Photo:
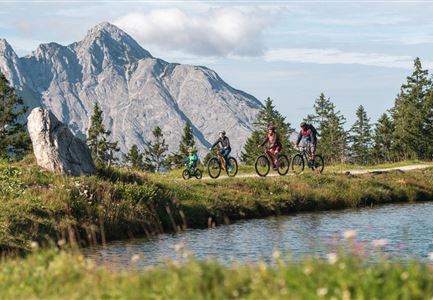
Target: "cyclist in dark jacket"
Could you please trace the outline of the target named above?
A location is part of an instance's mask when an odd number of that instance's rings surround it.
[[[301,122],[300,126],[300,130],[296,144],[297,148],[302,139],[304,145],[309,146],[310,150],[310,164],[314,162],[317,142],[317,132],[313,125],[309,124],[305,122]]]
[[[282,149],[282,145],[280,141],[280,139],[275,127],[271,125],[268,128],[267,138],[258,146],[261,147],[268,143],[268,147],[266,151],[266,152],[271,159],[273,169],[276,169],[276,167],[278,160],[278,156]]]
[[[231,147],[229,138],[226,136],[226,132],[224,131],[220,131],[218,140],[215,142],[209,150],[211,150],[216,146],[219,144],[221,144],[221,153],[223,156],[225,160],[228,170],[229,171],[233,170],[232,169],[232,167],[229,162],[228,157],[231,151]]]

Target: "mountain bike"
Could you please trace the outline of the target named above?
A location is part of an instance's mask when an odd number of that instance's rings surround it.
[[[222,154],[220,149],[216,149],[216,156],[213,157],[208,161],[207,166],[208,173],[211,178],[215,179],[219,177],[221,173],[221,170],[225,171],[229,177],[233,177],[237,175],[238,169],[238,165],[237,160],[233,157],[228,157],[228,160],[231,167],[231,169],[228,168],[224,157]]]
[[[272,159],[266,151],[265,152],[265,153],[256,158],[255,164],[255,168],[256,172],[259,176],[263,177],[267,176],[270,170]],[[276,161],[276,165],[275,167],[277,172],[282,176],[286,175],[288,173],[290,165],[289,160],[287,156],[283,154],[279,154],[278,157]]]
[[[301,147],[299,153],[294,155],[291,160],[291,166],[293,173],[298,174],[302,173],[303,172],[305,168],[305,164],[307,163],[308,167],[312,169],[314,172],[319,173],[319,174],[323,172],[325,165],[324,158],[320,155],[315,155],[315,158],[311,164],[309,155],[311,152],[310,147],[312,146],[308,145],[305,145]]]
[[[196,177],[196,179],[201,179],[202,177],[202,172],[200,169],[192,167],[187,164],[186,163],[186,168],[183,170],[182,175],[183,179],[186,180],[190,179],[192,177]]]

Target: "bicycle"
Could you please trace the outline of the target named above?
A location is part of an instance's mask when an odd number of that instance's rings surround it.
[[[305,162],[307,162],[309,168],[318,173],[322,173],[324,169],[325,165],[324,158],[320,155],[315,155],[315,160],[314,158],[313,163],[310,163],[310,159],[309,155],[311,151],[309,146],[305,146],[300,147],[300,151],[292,157],[291,162],[291,166],[293,173],[298,174],[302,173],[304,171],[305,167]]]
[[[255,164],[255,168],[256,172],[259,176],[263,177],[267,176],[270,170],[271,163],[272,159],[266,151],[265,152],[265,153],[256,158]],[[279,175],[283,176],[287,174],[289,170],[290,165],[289,160],[287,156],[283,154],[279,154],[277,160],[276,165],[276,169]]]
[[[190,166],[187,164],[186,163],[186,168],[183,170],[182,175],[183,179],[186,180],[190,179],[192,177],[196,177],[196,179],[201,179],[202,177],[202,172],[200,169]]]
[[[216,149],[216,156],[213,157],[208,161],[207,166],[208,173],[211,178],[215,179],[219,177],[221,173],[221,170],[225,171],[229,177],[235,177],[238,172],[238,165],[237,160],[233,157],[230,156],[228,159],[229,163],[232,166],[231,170],[228,169],[225,158],[222,154],[220,149]]]

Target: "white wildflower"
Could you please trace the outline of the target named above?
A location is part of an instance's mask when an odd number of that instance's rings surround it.
[[[334,264],[338,261],[338,257],[336,253],[329,253],[325,256],[327,257],[328,261],[330,264]]]
[[[346,230],[343,235],[343,237],[347,240],[351,240],[355,238],[357,234],[356,230]]]
[[[327,295],[328,291],[328,289],[326,288],[320,288],[317,290],[317,294],[319,297],[323,297]]]
[[[379,240],[374,240],[372,241],[372,245],[377,248],[380,248],[386,246],[388,243],[389,242],[385,239],[377,239]]]

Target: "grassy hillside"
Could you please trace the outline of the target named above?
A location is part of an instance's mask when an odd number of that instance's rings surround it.
[[[376,263],[368,263],[359,256],[333,256],[328,260],[308,258],[295,263],[277,258],[272,266],[261,263],[254,265],[236,265],[224,266],[213,261],[202,262],[192,260],[185,264],[169,263],[164,266],[138,271],[118,272],[96,266],[93,262],[84,258],[80,255],[63,252],[38,252],[28,256],[24,259],[13,259],[3,260],[0,264],[0,299],[193,299],[431,299],[433,295],[433,273],[430,265],[414,262],[402,264],[378,258]]]
[[[81,245],[103,242],[107,240],[181,230],[186,227],[197,228],[232,222],[240,219],[255,218],[301,211],[322,210],[368,206],[394,202],[420,201],[433,200],[433,169],[429,169],[404,173],[395,172],[386,174],[350,176],[329,174],[316,176],[308,172],[300,176],[295,176],[260,178],[242,178],[214,180],[196,180],[182,181],[179,170],[168,174],[148,175],[144,173],[132,173],[125,170],[102,170],[98,176],[75,178],[56,175],[42,170],[35,165],[33,158],[30,157],[18,163],[10,164],[0,160],[0,250],[30,249],[31,241],[46,242],[58,241]]]

